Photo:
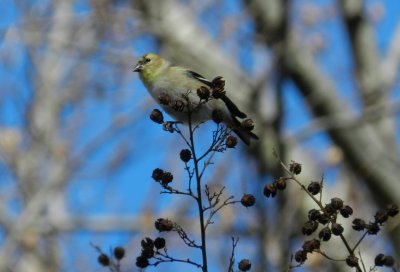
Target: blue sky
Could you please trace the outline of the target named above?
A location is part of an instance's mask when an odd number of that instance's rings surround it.
[[[155,105],[146,108],[147,112],[136,110],[142,106],[141,102],[149,96],[134,73],[121,89],[123,100],[116,109],[110,102],[116,95],[113,89],[116,79],[113,74],[107,74],[107,67],[102,66],[102,56],[99,55],[88,64],[91,76],[102,76],[106,82],[104,90],[105,99],[99,101],[88,95],[84,103],[84,115],[91,128],[80,131],[72,151],[77,153],[100,132],[107,128],[115,115],[130,112],[139,115],[136,122],[128,126],[91,156],[83,159],[87,162],[83,171],[76,174],[66,189],[69,212],[79,215],[128,215],[135,217],[140,213],[153,193],[157,193],[159,189],[150,178],[153,169],[159,166],[180,172],[184,164],[173,163],[178,157],[179,151],[185,145],[177,136],[161,131],[160,127],[150,121],[147,116]],[[0,15],[0,60],[9,59],[12,66],[0,61],[0,86],[4,88],[1,103],[0,127],[18,128],[24,125],[23,117],[24,107],[31,98],[32,84],[28,77],[32,64],[27,57],[26,48],[19,44],[4,44],[3,39],[9,27],[19,27],[24,18],[20,16],[13,0],[0,0],[1,10]],[[318,34],[325,38],[328,45],[327,50],[315,56],[326,73],[335,81],[343,99],[355,98],[355,85],[352,81],[352,71],[349,48],[342,24],[334,18],[325,21],[308,30],[306,34]],[[77,261],[82,253],[86,255],[90,271],[102,271],[96,262],[97,253],[89,246],[90,241],[106,249],[111,246],[123,245],[133,236],[140,238],[137,233],[112,232],[107,234],[78,231],[64,235],[60,240],[60,245],[63,249],[64,271],[70,271],[67,264]],[[301,97],[291,82],[287,82],[284,87],[284,129],[286,134],[292,134],[309,124],[311,116]],[[252,75],[256,69],[258,54],[265,56],[269,53],[261,50],[244,37],[250,37],[255,29],[251,21],[243,22],[232,40],[222,45],[229,55],[233,48],[239,47],[238,62]],[[396,26],[399,22],[400,1],[385,0],[383,1],[367,1],[372,5],[382,3],[385,8],[385,17],[374,26],[380,52],[384,56]],[[246,179],[246,172],[239,169],[243,156],[240,152],[242,146],[237,149],[218,156],[215,163],[225,163],[223,157],[227,156],[236,170],[228,175],[231,185],[240,192],[237,197],[247,190],[251,190],[251,186],[240,187],[240,180]],[[112,174],[104,176],[95,174],[117,147],[127,149],[129,154],[124,165]],[[303,142],[302,147],[322,158],[331,143],[326,134],[318,133]],[[159,50],[154,38],[149,34],[144,34],[129,42],[125,47],[130,48],[138,55]],[[206,10],[199,18],[199,22],[214,36],[218,35],[221,25],[221,19],[219,15]],[[242,8],[241,1],[237,0],[232,1],[224,0],[220,7],[225,16],[238,14]],[[0,182],[0,190],[11,189],[14,185],[12,175],[1,166],[4,178]],[[174,203],[170,196],[162,196],[154,206],[155,211],[161,211]],[[331,168],[325,173],[326,181],[336,180],[337,169]],[[78,0],[75,12],[83,13],[89,8]],[[62,116],[66,121],[73,115],[73,109],[66,107]],[[14,213],[21,207],[16,200],[7,205]],[[322,6],[332,5],[332,1],[325,0],[312,2]],[[393,97],[400,99],[398,85],[392,93]],[[108,50],[114,45],[106,43],[98,46]],[[297,7],[310,2],[297,0],[294,5]],[[132,135],[132,142],[121,142],[127,135]],[[7,90],[9,86],[18,91],[18,94]],[[184,271],[185,266],[179,266],[176,271]],[[137,252],[131,252],[131,261]],[[198,138],[203,140],[205,136],[201,134]],[[244,254],[243,250],[239,250],[238,255]],[[358,102],[352,102],[355,108]],[[88,171],[94,175],[85,175]],[[38,5],[34,0],[31,5]],[[147,271],[157,271],[151,268]],[[238,46],[240,40],[244,41]]]

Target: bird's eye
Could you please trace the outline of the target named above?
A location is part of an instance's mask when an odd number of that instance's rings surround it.
[[[150,58],[146,58],[144,59],[145,63],[147,63],[151,61],[151,59]]]

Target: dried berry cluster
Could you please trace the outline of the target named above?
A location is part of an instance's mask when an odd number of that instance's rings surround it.
[[[382,254],[378,254],[375,258],[375,266],[381,266],[392,267],[394,265],[395,261],[393,257],[391,256],[385,255],[381,253]]]
[[[276,196],[278,191],[282,191],[285,190],[287,182],[290,178],[285,177],[281,177],[277,179],[273,182],[273,183],[265,185],[264,188],[263,193],[266,198],[272,197],[272,198]],[[294,175],[297,175],[301,173],[302,168],[301,164],[292,161],[292,162],[289,167],[289,171]]]
[[[163,256],[166,254],[159,251],[165,248],[166,244],[166,243],[165,239],[161,237],[157,237],[156,239],[152,240],[153,239],[147,237],[142,240],[141,243],[142,250],[141,251],[141,255],[136,258],[136,266],[140,268],[144,268],[150,265],[149,260],[150,259],[158,255]]]
[[[125,257],[125,250],[123,247],[119,246],[114,248],[112,256],[109,256],[109,255],[102,252],[99,247],[95,246],[96,249],[100,254],[97,259],[98,261],[102,266],[109,267],[111,271],[119,271],[120,261],[121,260]]]
[[[353,209],[348,205],[344,205],[343,200],[337,197],[333,197],[330,202],[324,205],[319,209],[311,209],[308,213],[308,221],[305,222],[302,227],[302,231],[303,235],[309,236],[316,232],[320,225],[321,227],[318,233],[318,239],[309,240],[303,243],[302,249],[296,252],[295,259],[297,262],[302,263],[307,259],[307,254],[316,251],[318,252],[320,248],[321,242],[326,242],[330,240],[332,236],[341,236],[344,230],[343,226],[337,222],[339,215],[346,219],[353,214]],[[308,185],[308,191],[312,192]]]
[[[327,258],[332,260],[327,253],[320,250],[321,244],[330,240],[332,236],[336,236],[340,238],[347,252],[347,256],[344,260],[349,267],[353,267],[362,272],[358,259],[355,255],[355,251],[366,236],[371,235],[376,235],[387,220],[391,217],[396,216],[399,212],[398,206],[393,204],[389,205],[383,210],[376,212],[373,222],[367,222],[362,219],[357,218],[352,221],[352,228],[356,231],[362,231],[364,232],[360,239],[351,247],[350,244],[343,234],[345,228],[338,222],[340,217],[345,219],[350,217],[353,213],[352,207],[346,205],[342,199],[338,197],[334,197],[327,203],[322,203],[322,196],[323,180],[319,181],[312,181],[306,186],[297,179],[296,175],[300,174],[302,169],[301,164],[292,161],[288,168],[281,161],[281,165],[290,177],[282,177],[264,187],[264,194],[267,198],[276,196],[278,190],[285,190],[287,181],[292,181],[299,185],[301,189],[305,191],[318,207],[317,209],[310,209],[308,213],[308,219],[302,226],[302,234],[308,236],[317,233],[317,237],[304,242],[301,249],[295,253],[294,258],[299,264],[293,267],[301,266],[307,259],[307,255],[313,252],[316,252]],[[375,266],[393,266],[394,262],[393,257],[380,254],[375,259]],[[319,194],[319,198],[315,197]]]
[[[152,177],[155,181],[159,183],[164,187],[165,187],[170,183],[173,181],[173,175],[169,172],[163,170],[159,168],[157,168],[153,170]]]
[[[267,198],[272,197],[272,198],[276,196],[277,192],[280,191],[284,190],[286,188],[286,184],[287,178],[281,177],[273,182],[273,183],[265,185],[263,191],[263,193]]]
[[[357,231],[362,231],[366,230],[368,234],[372,235],[377,234],[380,230],[380,226],[382,226],[389,218],[390,217],[395,217],[399,212],[399,208],[398,206],[394,204],[390,204],[383,210],[378,211],[375,213],[374,220],[373,222],[366,223],[363,219],[357,218],[353,220],[353,229]]]

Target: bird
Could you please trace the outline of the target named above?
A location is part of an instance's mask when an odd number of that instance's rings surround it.
[[[238,118],[244,119],[248,116],[240,110],[226,94],[224,88],[225,80],[221,77],[217,77],[212,81],[189,69],[179,66],[172,65],[169,61],[154,53],[147,53],[140,58],[132,70],[139,73],[139,77],[151,96],[163,109],[167,113],[178,122],[188,124],[189,120],[188,112],[190,111],[190,123],[197,124],[211,120],[219,119],[234,132],[246,145],[250,145],[251,139],[257,140],[259,137],[250,131],[255,127],[253,122],[250,118],[240,122]],[[210,90],[212,90],[212,95],[208,95]]]

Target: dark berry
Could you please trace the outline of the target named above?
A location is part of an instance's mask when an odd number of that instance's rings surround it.
[[[340,213],[344,218],[348,218],[349,216],[353,214],[353,210],[350,206],[346,205],[344,207],[340,209]]]
[[[172,109],[178,112],[182,112],[183,111],[185,107],[185,103],[181,100],[175,100],[172,104]]]
[[[161,237],[159,237],[154,240],[154,245],[156,249],[161,249],[165,247],[166,243],[165,239]]]
[[[300,263],[304,263],[306,261],[307,257],[307,252],[303,250],[300,250],[295,253],[295,258],[296,262]]]
[[[102,253],[98,256],[98,259],[97,259],[99,263],[103,266],[109,266],[110,264],[110,259],[106,254]]]
[[[324,213],[320,214],[320,215],[317,220],[320,224],[324,225],[328,223],[330,220],[330,216],[328,214]]]
[[[289,168],[290,172],[296,175],[300,174],[302,169],[302,168],[301,164],[300,164],[296,162],[292,161],[290,165],[289,164]]]
[[[269,184],[265,185],[263,192],[266,197],[275,197],[276,193],[277,193],[277,189],[275,185],[273,184]]]
[[[388,217],[387,211],[385,209],[384,211],[380,211],[376,212],[375,217],[374,215],[375,221],[375,222],[381,224],[387,221]]]
[[[164,118],[162,112],[160,110],[156,109],[155,109],[151,112],[150,117],[150,119],[154,122],[160,124],[162,124],[164,122]]]
[[[180,159],[184,162],[186,162],[190,161],[191,157],[191,155],[192,155],[190,150],[188,149],[185,149],[181,150],[180,155]]]
[[[277,189],[280,190],[284,190],[286,187],[286,179],[284,178],[279,178],[275,183]]]
[[[332,233],[330,228],[328,227],[324,227],[319,233],[319,238],[324,241],[326,241],[330,240],[331,236]]]
[[[154,245],[154,243],[152,239],[148,237],[145,238],[141,241],[141,245],[143,249],[153,249]]]
[[[320,211],[319,211],[315,209],[311,209],[310,211],[309,209],[308,216],[309,220],[314,220],[312,221],[318,220],[321,215]]]
[[[243,259],[239,262],[238,267],[240,271],[249,271],[251,267],[251,262],[247,259]]]
[[[124,258],[125,254],[125,249],[123,247],[119,246],[117,247],[115,247],[113,253],[114,253],[114,257],[118,260],[122,260],[120,259]]]
[[[308,221],[303,225],[302,230],[303,235],[307,235],[308,236],[312,234],[318,227],[318,223],[315,221]]]
[[[342,225],[338,223],[332,223],[331,227],[332,233],[333,234],[337,236],[341,235],[343,233],[344,229]]]
[[[352,228],[357,231],[361,231],[365,229],[367,225],[366,225],[365,221],[359,218],[355,218],[357,219],[354,219],[352,223],[353,223]]]
[[[155,228],[159,231],[161,232],[166,231],[171,231],[173,229],[174,225],[172,221],[168,219],[160,218],[155,222]]]
[[[140,268],[146,268],[149,264],[149,262],[147,258],[143,256],[140,256],[136,258],[136,266]]]
[[[379,223],[370,223],[370,225],[369,223],[367,227],[368,231],[368,234],[372,235],[376,235],[380,230],[380,228],[378,224]]]
[[[332,198],[331,201],[332,208],[336,210],[340,210],[343,206],[343,200],[339,198],[335,197],[336,198]]]
[[[164,172],[162,169],[158,168],[157,168],[153,170],[152,177],[155,181],[160,181],[162,179]]]
[[[241,204],[246,207],[250,207],[254,205],[256,200],[254,196],[251,194],[245,194],[241,199]]]
[[[358,266],[358,258],[353,255],[351,255],[347,257],[346,260],[346,264],[350,267],[354,267]]]
[[[167,185],[168,183],[172,182],[173,178],[173,175],[169,172],[164,172],[162,177],[161,181],[163,185]]]
[[[237,145],[238,141],[236,137],[231,135],[227,137],[225,143],[226,143],[226,147],[231,148],[233,148]]]
[[[375,261],[375,266],[383,266],[385,263],[386,257],[385,255],[381,253],[382,254],[378,254],[375,258],[374,263]]]
[[[320,248],[320,241],[315,239],[311,240],[309,240],[304,242],[302,246],[303,250],[307,252],[311,252]]]
[[[202,86],[198,89],[197,90],[197,94],[200,99],[204,100],[208,100],[210,96],[210,91],[207,87],[203,86]]]
[[[308,185],[307,189],[312,195],[316,195],[316,194],[320,193],[321,188],[321,184],[318,182],[314,182],[316,181],[312,182]]]

